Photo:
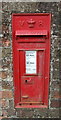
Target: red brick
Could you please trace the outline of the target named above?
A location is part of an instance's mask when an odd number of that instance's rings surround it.
[[[0,117],[0,120],[2,120],[3,117]]]
[[[9,105],[7,100],[3,99],[2,100],[2,107],[5,108],[9,106],[7,105]]]
[[[4,41],[3,40],[3,45],[7,47],[10,46],[10,41],[8,40]]]
[[[51,96],[53,98],[57,98],[57,99],[61,98],[61,94],[60,91],[54,90],[56,91],[52,91]]]
[[[39,117],[43,117],[43,115],[46,119],[48,116],[48,109],[46,108],[47,109],[44,108],[32,109],[33,108],[29,109],[18,109],[17,107],[16,111],[17,113],[17,117],[25,117],[32,118],[34,115],[37,119],[38,115]]]
[[[0,100],[2,97],[2,91],[0,91]]]
[[[2,94],[2,98],[7,99],[13,98],[13,94],[12,91],[3,91]]]
[[[3,118],[7,117],[8,114],[7,109],[2,109],[2,115],[5,117]]]
[[[6,106],[6,100],[4,99],[2,99],[2,107]]]
[[[51,100],[51,107],[54,108],[60,108],[61,106],[61,100]]]
[[[0,39],[0,47],[2,47],[2,41]]]
[[[10,116],[14,116],[16,114],[15,109],[11,108],[9,108],[7,109],[8,117]]]
[[[2,89],[12,89],[12,82],[4,81],[2,81]]]
[[[7,72],[2,71],[1,73],[0,71],[0,78],[4,79],[7,78]]]
[[[5,120],[3,119],[7,120],[5,119],[9,117],[0,117],[0,120]]]
[[[7,30],[8,29],[6,25],[4,23],[2,26],[2,30]]]
[[[0,99],[0,109],[2,106],[2,99]]]
[[[55,89],[59,89],[61,86],[61,82],[57,81],[53,81],[51,85],[52,89],[57,88]]]
[[[2,69],[2,63],[0,61],[0,69]]]
[[[53,118],[59,118],[60,116],[59,109],[58,108],[56,109],[49,109],[48,114],[51,118],[55,117]]]

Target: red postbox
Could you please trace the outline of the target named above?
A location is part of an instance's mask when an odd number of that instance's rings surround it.
[[[25,14],[23,13],[21,14],[13,14],[12,17],[12,30],[13,48],[13,65],[14,87],[14,97],[15,107],[47,107],[48,105],[49,81],[49,76],[50,58],[50,28],[51,14],[45,13],[29,13]]]

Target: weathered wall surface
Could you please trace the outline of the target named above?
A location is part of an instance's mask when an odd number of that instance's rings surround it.
[[[61,7],[61,2],[40,2],[42,3],[38,2],[27,3],[17,2],[2,2],[2,31],[3,37],[0,38],[0,51],[2,51],[2,56],[0,58],[0,92],[0,111],[0,116],[7,117],[15,117],[32,118],[40,118],[38,117],[45,118],[47,117],[56,118],[54,117],[59,118],[60,116],[61,98],[60,92],[61,82],[60,84],[61,79],[61,75],[58,75],[61,74],[61,71],[59,72],[59,58],[61,59],[61,49],[59,43],[61,43],[61,10],[60,5]],[[39,109],[34,108],[22,109],[15,109],[14,106],[14,94],[13,77],[13,73],[12,56],[12,36],[11,23],[12,19],[11,17],[12,13],[36,13],[34,12],[39,13],[52,13],[51,30],[51,50],[50,70],[50,81],[49,100],[49,104],[48,109],[44,108],[46,109],[39,108]],[[2,85],[2,90],[1,88]],[[2,98],[1,96],[2,94]]]

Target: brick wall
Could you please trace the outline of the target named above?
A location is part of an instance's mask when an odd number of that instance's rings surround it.
[[[2,8],[1,12],[2,14],[2,34],[0,34],[0,54],[2,53],[1,57],[0,58],[0,92],[0,111],[0,116],[3,117],[14,117],[33,118],[51,118],[59,118],[60,116],[61,98],[60,92],[61,82],[60,83],[61,77],[61,70],[59,66],[60,63],[59,59],[61,55],[61,45],[58,44],[61,43],[61,14],[61,7],[60,9],[61,2],[43,2],[39,3],[34,2],[30,3],[10,2],[2,2]],[[50,79],[49,100],[49,104],[48,108],[38,108],[40,109],[34,108],[29,108],[23,109],[25,108],[19,109],[17,108],[16,110],[14,107],[14,92],[13,79],[12,54],[12,39],[11,22],[11,17],[12,13],[29,13],[27,12],[32,13],[30,12],[35,13],[35,12],[42,13],[52,13],[51,33],[51,49],[50,70]],[[0,22],[1,24],[1,20]],[[1,87],[2,85],[2,89]]]

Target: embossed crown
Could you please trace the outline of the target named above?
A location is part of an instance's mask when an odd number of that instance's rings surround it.
[[[34,27],[34,24],[37,22],[32,19],[29,20],[26,22],[28,23],[30,28]]]

